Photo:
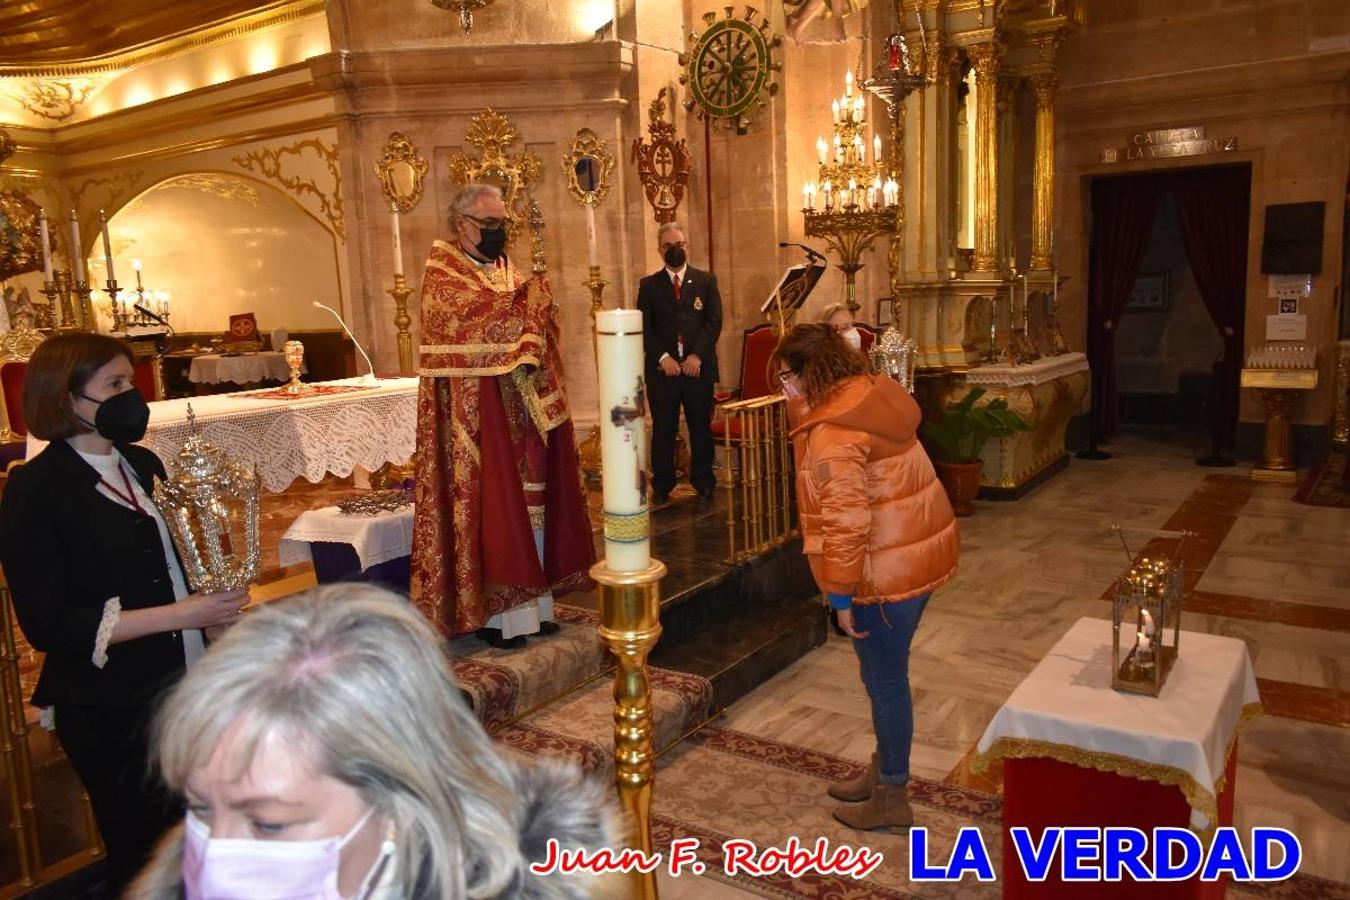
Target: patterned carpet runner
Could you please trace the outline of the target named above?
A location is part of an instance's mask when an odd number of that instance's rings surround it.
[[[1305,478],[1292,499],[1296,502],[1311,505],[1350,508],[1350,476],[1346,473],[1350,465],[1350,452],[1333,449]]]
[[[592,610],[555,603],[555,620],[563,627],[558,635],[530,640],[522,651],[492,650],[471,635],[451,643],[456,676],[484,727],[499,741],[525,754],[567,759],[607,780],[613,773],[613,726],[612,662],[596,632],[599,616]],[[655,746],[664,750],[707,721],[712,711],[713,687],[706,678],[653,667],[651,674]]]
[[[761,897],[801,900],[808,898],[846,898],[850,900],[978,900],[1001,897],[1002,883],[980,883],[971,878],[956,884],[915,884],[908,882],[908,841],[904,836],[852,830],[833,819],[831,811],[838,803],[826,795],[828,783],[859,776],[865,768],[852,761],[743,732],[706,727],[659,760],[654,799],[653,845],[664,851],[676,837],[699,839],[699,857],[709,876]],[[909,790],[917,824],[929,828],[928,860],[946,862],[961,827],[978,827],[998,874],[1003,872],[1000,797],[914,777]],[[730,838],[750,839],[758,848],[783,847],[793,835],[810,847],[818,837],[828,838],[831,848],[864,846],[884,855],[884,862],[863,881],[843,875],[725,875],[722,870],[722,843]],[[1285,900],[1328,900],[1346,897],[1344,885],[1297,874],[1288,881],[1263,885],[1229,885],[1229,899],[1266,898]]]

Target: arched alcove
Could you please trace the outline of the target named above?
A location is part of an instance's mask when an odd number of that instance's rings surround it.
[[[333,234],[288,195],[269,184],[241,174],[213,171],[174,174],[147,189],[112,214],[108,225],[122,301],[135,300],[136,276],[132,261],[139,260],[147,298],[160,291],[169,293],[170,322],[177,332],[224,333],[233,314],[254,312],[263,335],[280,326],[292,331],[337,327],[331,315],[312,306],[315,299],[342,310],[338,254]],[[102,286],[107,276],[101,235],[89,247],[90,281]],[[104,329],[109,326],[107,297],[100,292],[94,296]]]

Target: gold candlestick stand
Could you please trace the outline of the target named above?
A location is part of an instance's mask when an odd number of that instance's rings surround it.
[[[584,475],[589,480],[598,481],[602,473],[601,444],[599,426],[595,425],[589,434],[578,446],[579,461]],[[592,320],[593,352],[596,339],[595,322],[598,312],[604,309],[602,294],[608,282],[602,278],[599,266],[590,266],[588,279],[583,284],[590,290],[592,298],[590,314]]]
[[[1263,456],[1261,462],[1252,468],[1251,477],[1255,480],[1285,483],[1291,483],[1297,480],[1296,466],[1292,460],[1289,417],[1298,398],[1298,391],[1311,391],[1317,387],[1319,372],[1315,369],[1276,369],[1244,368],[1241,373],[1241,387],[1253,389],[1266,414]]]
[[[393,297],[396,307],[394,322],[397,332],[397,343],[401,374],[408,375],[414,374],[410,327],[412,319],[407,310],[407,301],[412,292],[407,284],[405,276],[397,272],[394,276],[394,286],[386,292]]]
[[[646,570],[628,573],[612,572],[602,560],[589,571],[599,587],[601,625],[598,633],[618,663],[614,683],[615,778],[621,807],[632,818],[634,847],[649,855],[653,853],[650,822],[652,789],[655,771],[654,762],[653,719],[647,658],[660,636],[660,582],[667,572],[666,565],[653,558]],[[656,873],[633,873],[635,891],[628,896],[645,900],[657,900]]]

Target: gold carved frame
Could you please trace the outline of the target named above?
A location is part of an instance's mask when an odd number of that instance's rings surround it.
[[[374,170],[380,181],[382,193],[391,210],[406,215],[416,207],[423,194],[423,181],[429,167],[428,161],[419,155],[415,146],[405,134],[396,131],[391,133],[383,149],[381,159],[374,164]]]
[[[539,179],[541,168],[540,160],[534,154],[523,152],[510,155],[506,152],[519,138],[516,127],[504,116],[488,107],[472,118],[466,133],[466,142],[479,149],[479,155],[459,154],[449,160],[449,170],[452,182],[458,185],[484,183],[496,186],[501,190],[508,212],[508,243],[513,242],[520,224],[525,220],[526,189]]]
[[[561,160],[569,191],[584,206],[598,206],[608,194],[615,162],[606,142],[601,139],[590,128],[582,128],[575,135],[569,153]]]

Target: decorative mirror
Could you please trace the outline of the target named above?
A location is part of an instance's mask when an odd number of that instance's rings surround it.
[[[563,170],[567,178],[568,188],[576,199],[584,205],[593,207],[603,201],[608,192],[615,161],[606,144],[589,127],[578,130],[569,152],[562,160]]]
[[[408,137],[400,132],[393,132],[384,146],[381,159],[374,164],[375,171],[380,180],[382,192],[390,208],[402,214],[408,214],[420,201],[423,191],[423,180],[428,170],[428,162],[420,156]]]

